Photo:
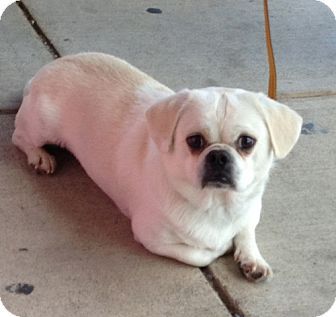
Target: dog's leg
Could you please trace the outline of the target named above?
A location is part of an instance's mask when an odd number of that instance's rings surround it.
[[[219,256],[219,254],[213,250],[196,248],[185,244],[179,243],[181,244],[167,244],[151,246],[150,247],[144,246],[148,249],[153,253],[163,256],[173,258],[181,262],[194,266],[199,267],[203,267],[209,264]]]
[[[33,104],[28,95],[26,96],[23,101],[15,120],[15,130],[12,137],[12,142],[27,155],[28,164],[34,168],[36,172],[50,174],[54,173],[56,166],[56,159],[41,147],[49,141],[46,134],[50,133],[48,127],[41,118],[37,104]]]
[[[56,161],[54,157],[47,152],[41,147],[37,147],[32,144],[27,138],[27,136],[20,132],[20,128],[16,128],[12,137],[13,143],[25,153],[27,157],[28,164],[34,168],[36,172],[40,173],[53,174],[56,168]]]
[[[249,281],[257,282],[262,281],[272,276],[272,271],[270,267],[267,263],[263,258],[258,248],[255,237],[255,228],[247,227],[237,234],[234,239],[234,244],[235,250],[234,255],[234,259],[239,265],[242,272]]]

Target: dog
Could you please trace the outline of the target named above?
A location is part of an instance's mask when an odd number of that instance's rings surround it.
[[[52,175],[56,167],[56,159],[42,147],[46,144],[54,144],[66,148],[75,155],[87,173],[131,221],[134,238],[152,253],[172,258],[196,267],[205,267],[220,256],[231,250],[242,272],[249,281],[262,281],[272,276],[272,270],[260,253],[255,238],[255,229],[259,221],[262,204],[262,197],[270,170],[274,162],[287,156],[299,138],[303,118],[288,107],[269,98],[263,94],[244,90],[219,87],[211,87],[200,89],[185,89],[175,92],[121,59],[103,53],[81,53],[60,58],[43,67],[26,85],[22,104],[16,116],[12,142],[25,153],[28,161],[37,171]]]

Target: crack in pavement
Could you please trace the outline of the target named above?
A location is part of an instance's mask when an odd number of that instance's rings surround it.
[[[245,317],[245,315],[239,306],[238,301],[236,300],[231,296],[226,288],[215,275],[215,274],[212,269],[208,266],[206,267],[200,268],[201,271],[208,282],[213,289],[217,294],[220,299],[224,305],[226,307],[233,317]]]
[[[61,57],[61,55],[54,45],[52,43],[45,33],[39,25],[36,20],[30,12],[25,4],[21,1],[17,1],[16,3],[23,13],[27,20],[30,24],[42,42],[47,48],[49,52],[50,52],[54,59]]]

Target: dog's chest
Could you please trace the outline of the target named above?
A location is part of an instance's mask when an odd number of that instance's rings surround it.
[[[224,251],[231,247],[233,237],[239,232],[246,222],[246,218],[243,210],[236,206],[229,208],[222,205],[218,205],[204,210],[190,210],[189,216],[179,218],[177,225],[180,238],[184,240],[183,242],[190,245],[201,248],[206,248],[214,250],[220,250]]]

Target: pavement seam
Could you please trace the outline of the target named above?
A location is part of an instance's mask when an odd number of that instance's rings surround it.
[[[16,114],[18,110],[19,109],[0,109],[0,115],[9,115]]]
[[[213,289],[217,294],[220,299],[225,306],[233,317],[245,317],[245,315],[239,306],[238,301],[233,298],[229,293],[227,289],[215,275],[214,271],[208,266],[206,267],[200,268],[201,271],[206,279]]]
[[[334,91],[327,90],[325,91],[320,91],[306,92],[286,93],[281,93],[280,92],[278,100],[285,99],[289,99],[287,100],[294,99],[316,98],[325,97],[336,96],[336,92]]]
[[[61,55],[51,41],[47,36],[38,23],[27,7],[23,2],[22,0],[21,1],[17,1],[16,3],[23,13],[25,17],[32,27],[42,42],[47,48],[49,52],[53,57],[55,59],[61,57]]]

